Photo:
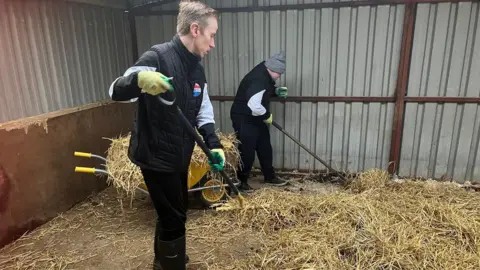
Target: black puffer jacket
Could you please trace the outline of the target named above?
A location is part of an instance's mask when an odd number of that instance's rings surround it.
[[[275,91],[275,82],[270,75],[263,61],[257,65],[248,73],[245,76],[240,83],[230,111],[232,120],[241,118],[243,123],[264,124],[263,121],[269,118],[271,113],[270,110],[270,98],[276,96]]]
[[[175,106],[166,106],[159,102],[156,96],[141,93],[137,83],[137,73],[142,70],[158,71],[168,77],[174,77],[172,82],[176,98],[176,102],[192,125],[198,128],[205,141],[210,149],[222,148],[219,140],[214,131],[214,121],[213,108],[208,96],[206,78],[203,67],[200,62],[200,58],[189,52],[181,42],[178,36],[175,36],[172,41],[154,46],[142,55],[135,65],[127,70],[124,75],[113,82],[110,88],[110,95],[114,101],[133,101],[138,100],[136,116],[133,127],[129,149],[129,159],[140,167],[165,172],[184,171],[188,168],[195,143],[194,138],[188,135],[176,113]],[[166,100],[172,100],[171,94],[167,93],[161,95]]]

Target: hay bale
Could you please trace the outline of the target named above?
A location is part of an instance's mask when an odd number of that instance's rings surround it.
[[[203,233],[208,223],[208,230],[213,233],[218,230],[229,231],[250,230],[262,233],[263,245],[259,246],[257,251],[245,258],[234,261],[232,265],[212,267],[216,269],[480,269],[480,197],[478,193],[466,190],[453,183],[444,183],[433,181],[406,180],[402,182],[386,181],[386,173],[379,170],[371,170],[359,175],[343,190],[327,195],[294,193],[281,190],[263,189],[248,198],[247,208],[239,209],[236,201],[232,200],[219,207],[217,212],[207,215],[190,225],[192,235]]]
[[[107,156],[106,169],[109,173],[107,182],[115,187],[119,193],[133,196],[137,187],[141,184],[144,183],[140,168],[131,162],[128,157],[128,148],[130,140],[130,134],[129,134],[115,138],[107,138],[111,141],[109,149],[107,151]],[[238,144],[235,134],[217,133],[224,148],[226,161],[225,162],[225,169],[236,171],[237,167],[240,162],[240,155],[237,148]],[[208,165],[208,159],[199,146],[195,145],[191,160],[190,167],[195,166],[204,166]],[[210,176],[222,179],[217,175],[209,172]]]

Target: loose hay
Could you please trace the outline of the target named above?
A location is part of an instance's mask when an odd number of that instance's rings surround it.
[[[107,151],[106,171],[109,173],[107,182],[115,187],[119,191],[123,191],[128,195],[133,196],[136,190],[143,181],[143,178],[139,167],[130,161],[128,157],[128,148],[130,140],[130,135],[125,136],[119,136],[118,138],[108,139],[111,141],[110,146]]]
[[[358,178],[349,179],[347,185],[352,191],[357,192],[362,192],[369,189],[382,188],[390,181],[390,177],[388,172],[377,169],[372,169],[361,173]]]
[[[191,225],[191,235],[215,233],[215,231],[234,232],[244,230],[260,232],[264,243],[246,258],[234,260],[231,264],[215,265],[215,269],[480,269],[480,198],[478,193],[467,191],[452,183],[407,180],[401,183],[388,180],[386,172],[371,169],[349,183],[345,190],[327,195],[293,193],[270,189],[261,190],[249,198],[248,207],[239,210],[237,201],[230,201],[219,207],[217,212],[205,216]],[[205,233],[206,223],[209,231]]]
[[[130,138],[130,134],[114,138],[108,138],[111,142],[110,146],[107,152],[107,156],[106,169],[109,174],[107,182],[112,185],[120,192],[130,196],[133,196],[139,185],[143,183],[143,178],[139,167],[132,163],[128,157],[128,149]],[[226,161],[225,162],[225,169],[230,170],[235,172],[240,161],[240,155],[237,148],[238,142],[234,134],[218,133],[217,134],[224,148]],[[208,159],[199,146],[195,145],[191,160],[190,167],[195,166],[208,166]],[[217,173],[209,172],[209,176],[221,179]]]
[[[478,193],[467,191],[453,183],[406,180],[399,182],[388,180],[384,171],[372,170],[361,174],[343,189],[330,194],[321,194],[309,192],[292,192],[276,189],[263,189],[250,196],[245,209],[238,209],[238,201],[232,200],[222,205],[218,211],[197,212],[193,218],[190,212],[187,226],[187,250],[192,259],[188,269],[480,269],[479,243],[480,231],[480,198]],[[115,195],[106,196],[77,206],[78,213],[68,212],[0,253],[0,269],[89,269],[93,267],[101,269],[150,269],[153,254],[154,212],[149,203],[136,202],[138,209],[120,210]]]

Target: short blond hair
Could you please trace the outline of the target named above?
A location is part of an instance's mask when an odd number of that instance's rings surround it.
[[[197,1],[182,1],[179,5],[179,11],[177,19],[177,33],[181,35],[186,35],[190,33],[190,25],[193,23],[198,23],[201,28],[207,27],[208,22],[208,18],[213,17],[217,18],[217,13],[215,9],[211,8],[205,4]]]

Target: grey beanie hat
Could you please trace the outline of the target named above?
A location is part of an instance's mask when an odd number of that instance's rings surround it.
[[[284,73],[286,69],[286,66],[285,61],[286,63],[285,54],[283,51],[280,52],[272,56],[268,59],[265,62],[265,66],[272,71],[275,72],[282,74]]]

